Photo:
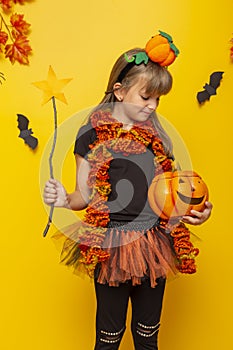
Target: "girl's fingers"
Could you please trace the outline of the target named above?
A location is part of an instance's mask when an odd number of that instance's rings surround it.
[[[46,182],[45,186],[49,187],[53,187],[57,185],[57,181],[54,179],[50,179]]]
[[[61,183],[55,179],[49,179],[46,183],[44,189],[43,198],[45,203],[49,205],[52,204],[53,204],[58,207],[62,207],[66,204],[67,200],[67,194],[65,189]]]
[[[50,187],[46,186],[44,189],[44,193],[48,194],[46,193],[51,194],[56,194],[57,193],[56,188],[52,187]]]
[[[45,204],[52,204],[56,202],[56,199],[55,199],[48,198],[44,199]]]
[[[45,193],[57,193],[57,189],[59,184],[57,180],[53,179],[51,179],[47,181],[45,185],[44,192]]]
[[[203,214],[203,212],[199,212],[195,210],[191,210],[191,214],[196,217],[199,218],[201,218]]]
[[[207,202],[209,201],[205,202],[205,208],[202,212],[194,211],[196,210],[191,210],[191,214],[194,216],[184,216],[182,219],[184,222],[190,224],[195,225],[199,225],[203,223],[210,217],[213,205],[209,202]]]
[[[182,219],[182,221],[188,224],[195,225],[199,225],[203,222],[200,220],[200,218],[189,216],[184,216]]]
[[[56,181],[57,180],[51,179],[46,182],[43,195],[44,199],[44,202],[49,205],[55,203],[57,199]]]
[[[57,193],[53,193],[47,192],[48,193],[44,193],[44,198],[49,198],[56,199],[57,197]]]
[[[206,200],[205,204],[208,209],[212,209],[213,208],[213,204],[211,202],[207,201]]]

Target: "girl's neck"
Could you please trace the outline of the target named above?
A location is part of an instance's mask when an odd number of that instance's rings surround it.
[[[121,107],[121,103],[116,103],[112,112],[112,117],[118,121],[123,124],[123,128],[126,130],[130,130],[133,126],[134,124],[133,120],[131,120],[126,116],[125,116],[124,112],[123,112]]]

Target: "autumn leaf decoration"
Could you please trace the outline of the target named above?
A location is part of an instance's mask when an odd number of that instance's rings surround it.
[[[16,61],[24,65],[29,65],[29,59],[28,57],[32,50],[28,39],[30,24],[24,20],[24,15],[22,14],[13,13],[14,5],[18,3],[18,4],[23,5],[28,0],[0,0],[0,4],[3,13],[0,13],[0,54],[3,54],[5,58],[8,58],[13,65]]]
[[[233,62],[233,38],[231,38],[230,43],[231,43],[230,52],[230,57]]]

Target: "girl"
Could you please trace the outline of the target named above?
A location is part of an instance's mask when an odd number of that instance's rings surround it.
[[[89,117],[87,124],[80,129],[74,148],[77,171],[77,177],[75,192],[68,194],[62,184],[52,178],[46,183],[44,191],[44,200],[46,204],[76,210],[87,208],[84,222],[77,227],[69,229],[65,234],[65,242],[61,259],[76,270],[83,266],[94,275],[97,302],[96,323],[96,339],[95,350],[111,350],[118,349],[124,332],[128,302],[131,298],[132,308],[132,316],[131,329],[136,350],[157,349],[157,339],[165,284],[168,273],[178,270],[190,273],[194,272],[193,259],[188,259],[177,267],[177,259],[174,243],[175,232],[184,233],[186,238],[188,230],[182,222],[174,224],[160,220],[150,208],[147,198],[147,192],[154,175],[162,171],[173,170],[172,144],[168,136],[162,127],[155,113],[159,103],[160,96],[168,93],[172,86],[172,78],[167,69],[150,60],[136,64],[134,58],[141,54],[146,55],[144,49],[133,49],[120,56],[113,67],[105,96]],[[212,204],[206,201],[203,212],[192,211],[192,216],[183,216],[182,221],[189,224],[198,225],[206,221],[211,214]],[[192,246],[191,253],[198,252]],[[187,261],[192,263],[183,268]]]

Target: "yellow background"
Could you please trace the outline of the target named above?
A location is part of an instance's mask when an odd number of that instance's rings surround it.
[[[0,71],[5,73],[6,81],[0,86],[1,130],[1,284],[0,293],[1,303],[0,348],[4,350],[34,350],[93,349],[94,336],[95,300],[92,282],[78,278],[58,263],[58,254],[49,236],[57,229],[53,226],[47,239],[41,237],[47,218],[47,213],[43,204],[40,190],[41,160],[44,154],[44,150],[53,130],[53,114],[51,102],[41,107],[42,93],[30,83],[46,79],[49,65],[53,67],[59,79],[74,78],[64,89],[68,105],[57,102],[59,125],[77,112],[98,103],[105,90],[110,70],[115,60],[123,51],[136,46],[144,46],[148,39],[160,29],[171,34],[181,53],[170,69],[174,79],[173,91],[161,100],[159,111],[178,129],[190,152],[194,169],[201,174],[208,185],[214,208],[211,219],[200,227],[192,227],[192,231],[203,240],[197,243],[202,251],[198,259],[198,273],[192,276],[182,276],[168,283],[165,296],[159,342],[161,350],[197,350],[233,349],[232,330],[232,232],[232,145],[232,119],[233,63],[229,60],[230,41],[233,30],[233,0],[188,0],[159,0],[104,0],[68,1],[42,0],[31,2],[23,6],[16,6],[17,13],[25,13],[25,19],[32,24],[30,39],[33,50],[29,66],[12,65],[2,58]],[[211,73],[219,70],[225,72],[216,96],[200,108],[195,95],[208,80]],[[39,140],[37,151],[31,151],[18,136],[16,113],[25,114],[30,120],[30,124]],[[70,192],[74,185],[74,162],[70,151],[64,165],[63,181]],[[123,339],[120,350],[133,349],[128,323],[128,329]],[[64,135],[58,134],[61,141]]]

